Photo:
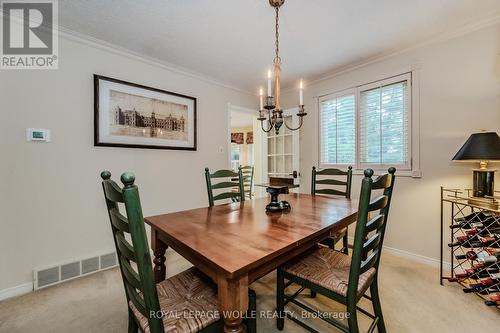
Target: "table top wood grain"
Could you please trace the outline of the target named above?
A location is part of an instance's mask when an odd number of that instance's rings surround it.
[[[215,266],[219,272],[230,278],[248,273],[252,270],[320,236],[327,234],[329,230],[333,233],[345,227],[356,219],[358,201],[350,199],[291,193],[293,194],[283,195],[279,199],[288,201],[292,207],[289,212],[266,214],[265,207],[269,201],[267,197],[241,202],[196,209],[148,217],[144,220],[157,232],[178,252],[194,256],[208,265]]]

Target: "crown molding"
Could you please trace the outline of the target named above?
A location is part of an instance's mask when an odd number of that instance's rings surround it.
[[[58,30],[59,36],[68,40],[72,41],[97,49],[116,54],[122,56],[173,72],[209,83],[215,85],[241,93],[254,96],[255,94],[247,90],[235,87],[232,85],[201,73],[161,60],[157,58],[148,56],[117,45],[112,43],[83,34],[77,32],[59,25]]]

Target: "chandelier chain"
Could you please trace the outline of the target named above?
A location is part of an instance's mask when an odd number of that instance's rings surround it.
[[[275,39],[276,37],[275,44],[276,49],[275,52],[275,57],[274,62],[277,63],[281,63],[281,59],[279,55],[279,8],[281,7],[277,6],[275,8],[276,15],[275,18]]]

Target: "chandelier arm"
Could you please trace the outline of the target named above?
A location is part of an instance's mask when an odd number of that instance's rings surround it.
[[[300,117],[299,121],[299,125],[295,128],[289,127],[286,123],[285,121],[284,123],[285,127],[292,131],[293,131],[297,130],[301,128],[303,124],[303,117]]]
[[[268,119],[269,127],[270,125],[269,129],[266,130],[263,125],[263,122],[265,121],[261,121],[261,129],[266,133],[270,132],[273,129],[274,125],[275,124],[272,124]]]

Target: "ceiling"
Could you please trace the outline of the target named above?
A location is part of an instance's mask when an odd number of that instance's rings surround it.
[[[68,0],[59,2],[59,23],[62,27],[173,65],[253,93],[257,92],[259,86],[265,83],[265,76],[274,56],[274,12],[266,0]],[[294,87],[300,78],[311,81],[323,75],[401,48],[405,48],[433,38],[440,34],[450,33],[465,26],[500,14],[500,0],[286,0],[281,12],[280,45],[284,86]]]

